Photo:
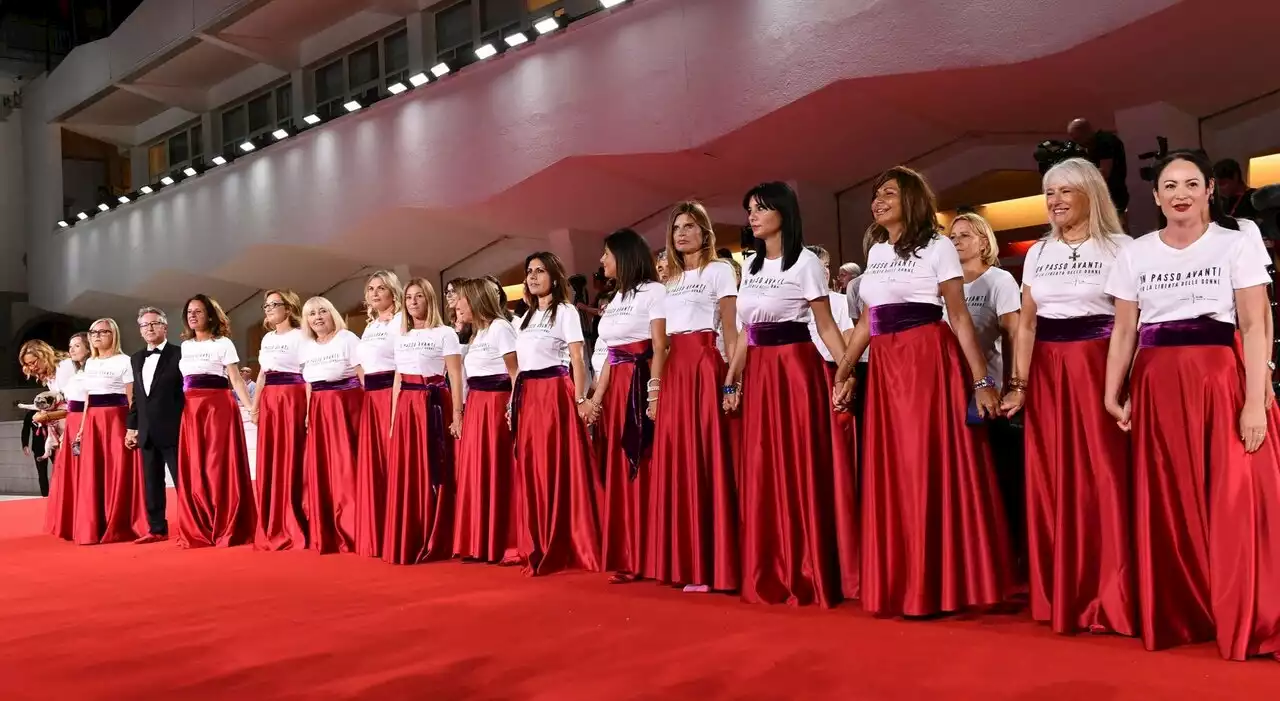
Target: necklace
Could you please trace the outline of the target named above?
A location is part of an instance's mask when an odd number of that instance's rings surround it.
[[[1060,239],[1071,251],[1069,258],[1072,262],[1078,261],[1079,257],[1079,249],[1090,239],[1087,236],[1083,239],[1074,245],[1067,241],[1065,237],[1060,236]]]

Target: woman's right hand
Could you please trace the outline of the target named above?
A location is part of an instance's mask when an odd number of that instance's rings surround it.
[[[723,396],[722,405],[723,410],[727,415],[735,412],[739,409],[740,403],[740,394],[736,393],[726,394]]]
[[[1128,432],[1131,428],[1131,401],[1127,398],[1122,405],[1114,399],[1108,399],[1105,404],[1105,407],[1108,412],[1116,421],[1119,426],[1123,431]]]
[[[1020,411],[1022,410],[1025,399],[1025,392],[1016,390],[1006,393],[1002,399],[1000,407],[1000,412],[1007,418],[1011,418]]]

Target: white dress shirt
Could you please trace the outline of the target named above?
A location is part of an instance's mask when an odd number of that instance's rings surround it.
[[[142,369],[143,388],[145,393],[149,396],[152,383],[160,357],[160,353],[150,353],[145,357]],[[148,346],[148,351],[152,351],[156,350],[163,351],[167,344],[167,340],[154,347]]]

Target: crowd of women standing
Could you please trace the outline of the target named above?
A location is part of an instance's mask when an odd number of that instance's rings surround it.
[[[258,425],[258,481],[252,496],[231,392],[243,393],[224,314],[213,300],[193,298],[184,313],[183,374],[188,376],[178,506],[193,533],[179,543],[358,553],[401,565],[448,559],[521,566],[537,576],[565,570],[604,571],[617,583],[648,579],[696,591],[738,592],[748,602],[832,605],[851,598],[876,615],[911,617],[1000,608],[1025,592],[1033,617],[1059,630],[1140,636],[1149,649],[1213,640],[1229,660],[1280,653],[1280,468],[1277,410],[1269,389],[1266,253],[1257,230],[1218,213],[1208,161],[1199,153],[1173,152],[1157,164],[1154,196],[1167,224],[1137,241],[1124,236],[1100,173],[1083,159],[1061,162],[1043,177],[1051,231],[1026,254],[1021,287],[998,266],[996,237],[981,216],[962,214],[940,232],[932,194],[920,174],[899,166],[875,181],[866,270],[846,296],[831,292],[824,252],[806,246],[797,195],[784,183],[762,183],[742,199],[754,240],[741,271],[718,257],[712,221],[697,202],[677,205],[668,226],[664,282],[646,241],[629,229],[607,237],[601,262],[616,291],[599,318],[601,362],[592,374],[563,263],[551,252],[532,253],[525,262],[524,312],[513,319],[493,279],[455,280],[448,286],[447,324],[431,283],[379,271],[367,281],[368,326],[357,338],[330,301],[276,289],[266,293],[257,397],[240,396]],[[62,366],[39,349],[23,349],[23,366],[69,399],[68,434],[85,433],[78,456],[61,450],[49,509],[50,531],[86,543],[124,539],[141,527],[135,459],[112,436],[132,390],[121,366],[115,324],[105,319],[73,342]]]

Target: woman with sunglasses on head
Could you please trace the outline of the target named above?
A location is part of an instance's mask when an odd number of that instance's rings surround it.
[[[133,373],[130,358],[120,350],[118,325],[111,319],[99,319],[90,326],[91,357],[86,361],[81,381],[86,394],[84,418],[70,445],[78,445],[80,453],[76,492],[75,543],[82,545],[134,541],[149,532],[146,509],[140,453],[126,447],[126,420],[133,393]]]
[[[25,342],[20,348],[18,357],[25,376],[42,384],[49,390],[61,394],[65,409],[38,418],[47,425],[62,420],[62,443],[55,451],[45,521],[45,532],[65,540],[72,540],[74,536],[74,517],[76,505],[76,486],[79,457],[73,454],[71,444],[74,436],[78,435],[83,417],[85,394],[81,381],[83,367],[89,356],[90,348],[87,333],[79,332],[70,337],[67,355],[58,353],[44,341],[35,340]]]
[[[923,177],[911,169],[895,166],[873,182],[871,246],[858,292],[864,306],[837,374],[840,402],[847,402],[852,388],[845,382],[869,342],[871,347],[864,418],[861,600],[864,609],[877,615],[918,617],[1002,604],[1011,592],[1012,575],[1006,523],[985,432],[965,424],[971,396],[978,419],[995,415],[999,400],[963,296],[963,270],[954,245],[939,233],[933,195]],[[944,304],[950,325],[943,323]]]
[[[260,370],[250,415],[257,427],[256,465],[257,469],[256,492],[259,518],[254,548],[262,550],[306,549],[308,529],[303,473],[306,433],[307,387],[301,372],[301,351],[307,337],[301,326],[301,303],[296,293],[285,288],[266,291],[263,298],[263,326],[267,332],[262,339],[258,356]]]
[[[722,320],[728,320],[726,345],[736,347],[737,281],[732,267],[715,255],[715,230],[706,209],[698,202],[681,202],[671,211],[667,240],[668,262],[671,267],[666,304],[666,328],[670,350],[663,368],[662,389],[655,428],[648,524],[649,541],[644,577],[684,586],[686,592],[733,591],[739,588],[737,487],[735,483],[729,419],[721,410],[721,384],[728,368],[717,345]]]
[[[360,428],[356,480],[356,552],[369,557],[380,557],[386,513],[386,486],[392,399],[395,373],[395,345],[403,324],[403,288],[395,272],[380,270],[371,275],[366,284],[364,301],[369,319],[360,340],[359,363],[363,371],[364,403]]]
[[[616,295],[606,308],[599,324],[600,342],[608,346],[608,357],[590,400],[586,403],[597,432],[593,444],[597,466],[603,474],[604,486],[601,497],[602,541],[602,564],[606,571],[614,572],[611,583],[633,582],[644,571],[651,479],[650,466],[653,428],[667,346],[664,303],[667,289],[659,281],[654,259],[646,241],[632,229],[622,229],[606,237],[601,263],[607,277],[616,281]]]
[[[474,330],[471,344],[463,360],[468,392],[456,459],[457,481],[453,553],[467,562],[519,564],[517,529],[520,522],[517,476],[514,462],[512,437],[507,417],[513,383],[518,371],[516,352],[517,333],[501,300],[501,287],[487,279],[470,279],[458,283],[455,311],[456,319]]]
[[[817,256],[805,248],[800,210],[795,192],[786,183],[772,182],[755,187],[742,198],[752,232],[754,253],[747,263],[738,297],[738,316],[744,322],[723,387],[725,409],[743,411],[743,432],[750,440],[742,446],[740,497],[742,598],[749,602],[834,605],[844,598],[856,598],[856,532],[851,531],[852,521],[838,516],[837,509],[853,498],[837,491],[852,482],[847,465],[835,461],[831,420],[832,391],[820,356],[809,335],[808,320],[813,316],[823,342],[837,355],[844,354],[844,341],[830,310],[827,277]]]
[[[1122,429],[1131,430],[1133,450],[1133,537],[1136,553],[1138,627],[1148,650],[1214,640],[1221,656],[1234,661],[1264,655],[1280,658],[1280,539],[1275,538],[1280,512],[1280,412],[1269,395],[1268,258],[1258,230],[1222,213],[1215,198],[1211,164],[1202,152],[1174,151],[1155,162],[1154,197],[1167,224],[1120,250],[1105,290],[1115,298],[1116,316],[1106,368],[1105,404]]]
[[[511,417],[523,520],[520,526],[520,552],[530,574],[539,575],[565,570],[600,571],[599,521],[596,500],[598,484],[584,421],[596,410],[587,396],[588,381],[583,355],[583,336],[578,312],[567,302],[567,277],[561,260],[553,253],[538,252],[526,258],[525,300],[530,310],[517,322],[516,352],[519,370],[512,396]]]
[[[184,305],[184,327],[179,366],[184,378],[184,401],[179,438],[177,494],[178,508],[177,545],[187,548],[236,546],[253,542],[256,530],[256,516],[244,429],[238,406],[252,406],[245,383],[238,368],[239,356],[229,336],[230,324],[220,305],[206,295],[196,295]]]

